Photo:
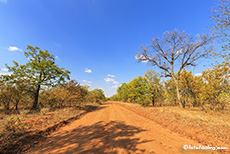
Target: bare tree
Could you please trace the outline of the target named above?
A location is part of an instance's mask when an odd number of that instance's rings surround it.
[[[150,47],[146,46],[146,47],[142,46],[136,56],[136,59],[140,62],[147,62],[152,65],[156,66],[162,70],[162,76],[167,77],[172,77],[176,85],[177,97],[181,108],[185,107],[181,100],[181,96],[180,91],[178,84],[180,78],[180,74],[183,68],[190,66],[196,66],[199,59],[202,58],[207,58],[212,55],[210,54],[213,49],[212,44],[213,37],[206,35],[202,36],[198,35],[196,40],[192,36],[187,34],[184,32],[179,32],[177,29],[169,33],[168,31],[164,33],[161,39],[157,37],[151,40]]]

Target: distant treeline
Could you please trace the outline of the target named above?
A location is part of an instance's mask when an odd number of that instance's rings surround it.
[[[180,75],[179,82],[175,83],[172,78],[165,80],[161,79],[159,74],[153,70],[148,70],[145,74],[134,79],[128,83],[123,83],[117,90],[117,94],[111,97],[110,100],[121,101],[126,102],[137,103],[143,106],[147,106],[151,104],[153,106],[175,106],[179,105],[178,100],[176,88],[176,84],[178,84],[181,96],[182,102],[184,107],[202,107],[205,111],[212,110],[216,111],[218,110],[222,110],[227,106],[225,105],[230,105],[230,93],[229,66],[226,62],[225,65],[218,65],[212,68],[213,69],[208,69],[202,72],[202,75],[196,76],[190,71],[183,70]]]

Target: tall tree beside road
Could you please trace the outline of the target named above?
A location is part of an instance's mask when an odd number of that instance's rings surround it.
[[[142,46],[136,56],[136,59],[140,62],[148,62],[151,66],[156,66],[162,70],[162,75],[165,77],[171,77],[176,84],[176,88],[178,101],[180,108],[186,107],[182,104],[181,95],[178,83],[180,78],[181,71],[185,68],[189,66],[196,66],[199,59],[203,58],[207,58],[214,55],[210,54],[213,50],[212,44],[213,37],[206,35],[198,35],[196,40],[193,36],[187,34],[184,32],[179,32],[177,29],[169,33],[168,31],[163,34],[162,38],[156,37],[151,40],[150,47],[146,46],[146,47]]]
[[[27,49],[28,51],[23,53],[29,61],[25,64],[23,65],[19,65],[15,60],[14,62],[13,60],[14,66],[8,66],[6,63],[6,66],[12,74],[11,77],[15,79],[15,81],[19,80],[20,79],[25,79],[24,81],[29,85],[30,85],[27,90],[32,93],[34,97],[34,101],[32,107],[32,109],[36,109],[38,104],[39,93],[41,89],[41,86],[53,86],[53,85],[62,83],[66,78],[69,79],[69,77],[70,71],[66,70],[63,68],[58,67],[58,66],[55,62],[55,60],[54,55],[50,54],[47,50],[43,51],[38,47],[33,47],[29,45],[28,44]]]

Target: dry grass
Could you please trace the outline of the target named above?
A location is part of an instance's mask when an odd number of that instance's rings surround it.
[[[38,131],[47,127],[49,127],[57,123],[58,122],[83,113],[88,105],[98,106],[98,104],[97,104],[88,103],[83,105],[75,107],[69,107],[57,109],[42,108],[40,111],[34,111],[32,112],[28,109],[20,110],[20,114],[13,114],[9,115],[2,112],[0,114],[0,124],[1,122],[0,129],[0,145],[6,138],[17,137],[19,136],[17,135],[22,135],[25,133],[31,132]],[[23,132],[15,134],[14,131],[7,129],[7,126],[9,126],[9,122],[12,121],[12,118],[15,122],[17,118],[18,119],[20,120],[13,124],[13,125],[17,126],[21,124],[25,125],[25,130],[23,130]],[[10,127],[13,128],[15,127]],[[21,130],[17,131],[18,132]]]
[[[206,113],[202,110],[203,109],[198,107],[194,108],[190,108],[182,109],[177,106],[172,106],[154,107],[142,107],[137,104],[118,102],[124,104],[127,106],[132,107],[136,107],[141,108],[150,112],[157,113],[157,115],[163,117],[167,116],[172,115],[171,118],[178,119],[189,119],[193,121],[197,121],[199,123],[207,123],[210,125],[223,125],[230,126],[230,110],[226,110],[223,112],[216,112],[210,111],[207,113]]]
[[[229,149],[230,133],[230,116],[229,111],[219,112],[212,112],[206,113],[200,108],[191,108],[181,109],[178,107],[171,107],[167,106],[163,107],[141,107],[140,105],[136,104],[117,102],[128,109],[133,111],[140,115],[150,119],[163,126],[186,137],[191,139],[196,140],[200,143],[207,145],[218,146],[225,146]]]

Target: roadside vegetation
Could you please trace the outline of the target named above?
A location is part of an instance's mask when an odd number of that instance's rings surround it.
[[[24,54],[29,61],[25,64],[20,64],[13,60],[14,66],[10,66],[6,65],[10,73],[12,74],[0,76],[0,120],[1,124],[0,129],[0,149],[4,148],[7,145],[21,136],[43,130],[54,125],[58,122],[74,117],[84,112],[86,112],[100,105],[105,99],[104,92],[100,89],[95,89],[90,91],[88,85],[82,85],[75,80],[71,80],[69,76],[71,71],[59,67],[55,62],[55,56],[49,53],[47,50],[43,51],[38,47],[33,47],[28,45],[27,50]]]
[[[150,106],[148,105],[157,106],[179,106],[177,94],[176,85],[178,84],[179,89],[181,96],[182,105],[187,108],[191,108],[198,107],[202,108],[205,112],[214,111],[224,111],[229,109],[230,104],[229,89],[230,91],[229,68],[223,66],[223,67],[216,66],[212,69],[209,69],[202,72],[202,75],[196,76],[190,71],[186,71],[185,69],[180,73],[180,77],[178,83],[175,83],[173,79],[168,79],[164,81],[160,81],[160,75],[153,70],[148,70],[144,75],[134,79],[128,83],[123,83],[117,90],[117,94],[111,97],[111,100],[127,102],[133,103],[137,103],[143,106]]]

